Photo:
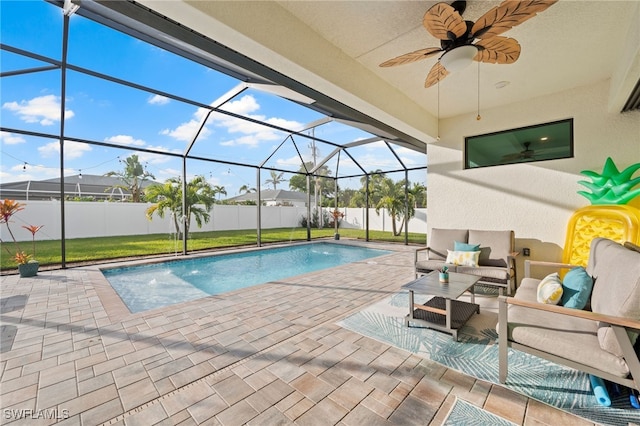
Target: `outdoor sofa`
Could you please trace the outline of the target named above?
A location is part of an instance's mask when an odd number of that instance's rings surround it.
[[[508,347],[567,366],[622,385],[640,390],[640,362],[633,346],[640,330],[640,252],[640,248],[629,243],[622,245],[605,238],[596,238],[591,242],[588,265],[585,269],[573,268],[571,280],[568,275],[545,277],[547,281],[560,281],[564,294],[559,301],[564,306],[546,303],[541,280],[530,278],[530,267],[534,265],[558,268],[572,268],[572,265],[537,261],[525,261],[525,276],[513,297],[499,296],[498,332],[499,336],[499,379],[504,384],[508,378]],[[583,309],[579,305],[583,302],[587,304]]]
[[[500,294],[506,289],[509,295],[515,288],[516,279],[515,250],[515,239],[514,232],[510,230],[482,230],[433,228],[429,234],[427,247],[415,250],[414,269],[416,278],[420,275],[426,274],[435,270],[441,270],[445,265],[450,272],[455,272],[478,276],[481,278],[476,285],[487,285],[499,288]],[[475,257],[467,256],[461,259],[459,255],[461,251],[475,253]]]

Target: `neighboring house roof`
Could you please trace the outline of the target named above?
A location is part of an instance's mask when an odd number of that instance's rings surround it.
[[[83,175],[64,176],[64,190],[66,196],[93,197],[97,199],[118,198],[123,198],[131,196],[131,190],[125,189],[127,185],[119,178],[114,176],[90,175],[82,174]],[[60,178],[53,178],[39,181],[21,181],[4,183],[0,184],[0,199],[43,200],[58,199],[60,191]],[[140,185],[144,188],[158,182],[146,180]],[[124,188],[115,188],[120,185]]]
[[[262,201],[268,201],[283,202],[288,201],[292,202],[294,201],[306,203],[307,201],[307,194],[299,191],[277,190],[265,189],[267,190],[261,190],[260,196]],[[251,192],[226,199],[226,201],[232,202],[253,201],[257,201],[257,192]],[[311,196],[311,202],[315,203],[315,197]]]

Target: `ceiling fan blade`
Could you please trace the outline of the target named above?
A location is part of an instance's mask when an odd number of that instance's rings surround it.
[[[444,79],[449,73],[441,64],[439,60],[431,69],[425,81],[424,88],[428,88],[436,84],[440,81]]]
[[[494,37],[524,22],[539,13],[545,10],[558,1],[556,0],[535,0],[519,1],[505,0],[498,6],[491,9],[478,19],[473,26],[471,32],[474,38],[486,39]]]
[[[520,153],[514,153],[512,154],[507,154],[502,156],[501,159],[504,162],[510,161],[514,161],[518,160],[522,158],[522,154]]]
[[[423,24],[427,31],[435,37],[441,40],[453,40],[464,35],[467,30],[467,25],[459,13],[451,6],[445,3],[437,3],[426,12],[423,19]]]
[[[524,152],[519,153],[507,154],[502,156],[501,159],[502,162],[511,162],[531,160],[536,158],[533,151]]]
[[[433,56],[438,53],[442,51],[442,49],[435,47],[431,47],[404,54],[384,62],[379,65],[381,67],[388,67],[400,65],[413,62],[427,58]]]
[[[478,52],[474,58],[475,61],[496,64],[510,64],[516,61],[519,57],[521,50],[519,43],[515,39],[501,36],[500,36],[490,38],[481,40],[474,45],[478,48]]]

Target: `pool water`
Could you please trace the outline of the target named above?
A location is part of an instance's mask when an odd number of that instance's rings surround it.
[[[146,265],[106,269],[101,271],[132,313],[138,312],[213,295],[341,265],[391,253],[392,252],[382,250],[327,243],[314,243],[286,247],[173,261]]]

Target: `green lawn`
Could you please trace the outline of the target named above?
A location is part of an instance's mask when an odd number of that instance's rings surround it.
[[[73,239],[66,240],[66,260],[67,264],[162,254],[182,252],[182,241],[172,241],[167,234],[154,234],[152,235],[125,236]],[[256,230],[235,230],[232,231],[194,232],[188,242],[188,251],[222,248],[257,244]],[[263,243],[284,242],[306,240],[307,234],[306,228],[282,228],[262,230],[261,239]],[[41,265],[59,265],[61,261],[61,243],[58,239],[47,241],[36,241],[36,258]],[[16,269],[16,264],[6,250],[5,246],[13,253],[15,249],[12,243],[3,243],[2,251],[0,255],[0,269],[5,270]],[[370,240],[377,241],[404,243],[404,235],[394,237],[390,231],[369,231]],[[342,238],[353,238],[364,239],[366,234],[363,230],[339,229]],[[334,229],[312,229],[311,234],[312,238],[333,237]],[[409,233],[409,244],[424,244],[426,240],[425,234]],[[28,253],[32,253],[31,241],[20,243],[20,247]]]

